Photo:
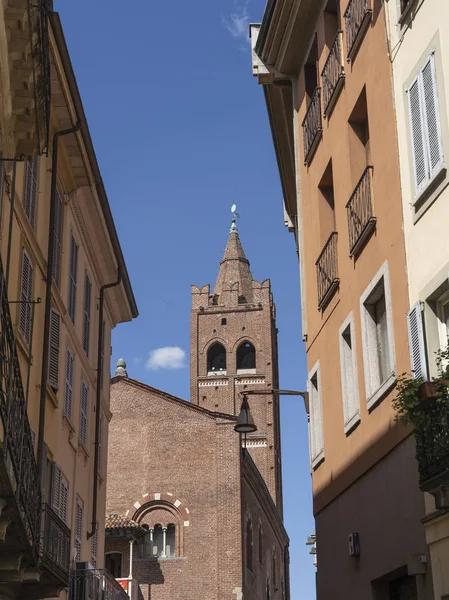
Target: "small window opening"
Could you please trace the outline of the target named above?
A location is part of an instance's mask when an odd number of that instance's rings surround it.
[[[221,325],[225,325],[227,324],[227,320],[226,318],[222,318],[221,321]]]
[[[333,175],[332,158],[328,164],[325,170],[318,186],[318,202],[320,235],[321,247],[323,247],[336,227],[335,222],[334,186],[333,181]]]
[[[106,554],[105,559],[105,567],[108,572],[115,578],[122,578],[122,554],[117,552],[113,552],[115,553],[110,553]]]
[[[254,346],[249,342],[243,342],[239,347],[237,351],[237,370],[244,369],[256,369],[256,354]]]
[[[240,295],[238,298],[238,304],[246,304],[247,302],[247,300],[245,296],[244,295]]]
[[[368,116],[366,88],[364,87],[358,98],[349,118],[349,138],[351,170],[351,175],[354,186],[359,180],[366,167],[371,164],[370,140]]]
[[[215,372],[226,371],[226,351],[223,345],[219,343],[215,343],[209,348],[207,356],[207,368],[208,372],[213,371]]]
[[[318,86],[318,74],[317,65],[318,59],[317,40],[315,36],[309,56],[305,64],[304,69],[305,85],[305,89],[309,102],[312,97],[315,91]]]
[[[175,558],[175,524],[171,524],[167,526],[166,537],[166,541],[165,554],[167,558]]]

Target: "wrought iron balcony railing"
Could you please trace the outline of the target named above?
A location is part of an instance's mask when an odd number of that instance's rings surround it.
[[[371,0],[350,0],[344,14],[346,36],[347,56],[348,61],[353,60],[364,34],[368,28],[372,13]]]
[[[0,416],[2,424],[0,458],[0,496],[12,499],[8,506],[14,513],[14,519],[18,526],[19,533],[27,540],[28,550],[36,564],[38,563],[41,513],[41,496],[38,471],[34,453],[33,441],[28,418],[14,333],[8,302],[3,266],[0,259]]]
[[[70,572],[69,600],[129,600],[129,597],[121,586],[107,570],[103,569],[80,569]]]
[[[317,86],[313,94],[304,119],[302,124],[304,147],[304,160],[305,164],[309,164],[320,139],[322,131],[321,108],[321,97],[320,88]]]
[[[345,74],[344,68],[343,47],[342,41],[343,39],[343,31],[338,31],[321,74],[323,96],[324,116],[327,117],[331,112],[340,91],[343,85]]]
[[[42,518],[43,528],[41,544],[41,565],[51,572],[61,583],[65,587],[69,585],[70,556],[70,541],[71,533],[68,527],[48,504],[44,504]]]
[[[373,172],[373,166],[367,166],[355,188],[346,206],[347,212],[349,235],[350,256],[357,256],[375,228],[376,224],[376,218],[373,213],[372,170]]]
[[[331,298],[338,288],[339,284],[338,272],[337,249],[337,232],[332,232],[316,262],[317,274],[318,300],[318,309],[323,310]]]
[[[448,487],[449,483],[449,412],[445,403],[443,406],[437,404],[425,412],[421,418],[419,427],[415,427],[416,453],[416,457],[418,461],[420,477],[420,487],[422,491],[433,492],[437,491],[440,486]]]

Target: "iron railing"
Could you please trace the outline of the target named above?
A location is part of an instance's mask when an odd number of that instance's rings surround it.
[[[373,166],[367,166],[355,188],[346,206],[348,223],[349,236],[350,256],[357,254],[357,248],[361,243],[375,227],[376,219],[373,213],[372,173]]]
[[[75,570],[70,573],[69,600],[129,600],[129,597],[122,587],[106,569],[85,569],[81,570]]]
[[[321,74],[323,97],[324,115],[327,116],[330,111],[335,98],[342,84],[345,75],[344,68],[343,52],[342,41],[343,31],[339,30],[337,34],[332,46]]]
[[[344,14],[346,37],[347,55],[348,61],[352,59],[355,54],[359,44],[365,31],[368,26],[372,13],[371,0],[350,0]]]
[[[326,305],[339,285],[337,253],[337,232],[332,232],[316,262],[318,295],[318,306],[320,310]]]
[[[318,86],[314,92],[311,99],[302,124],[304,147],[304,161],[307,165],[311,158],[318,142],[322,131],[321,108],[321,97],[320,88]]]
[[[69,585],[70,557],[70,541],[71,533],[68,527],[48,504],[43,504],[42,525],[41,554],[41,563],[58,578],[65,587]]]
[[[421,490],[430,492],[434,490],[443,483],[449,484],[449,413],[446,403],[442,405],[437,405],[424,412],[420,419],[420,424],[415,429],[416,451],[416,457],[419,465],[420,481],[420,486]]]
[[[8,302],[3,266],[0,258],[0,416],[3,428],[3,442],[0,454],[8,474],[7,481],[3,483],[1,492],[15,497],[16,504],[32,554],[37,562],[39,558],[39,548],[41,509],[41,495],[38,470],[35,458],[33,440],[27,415],[27,411],[13,327]]]

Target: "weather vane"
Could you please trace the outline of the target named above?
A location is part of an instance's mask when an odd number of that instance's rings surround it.
[[[236,204],[233,204],[231,208],[231,212],[233,216],[232,219],[231,232],[235,231],[235,232],[239,231],[237,229],[236,222],[236,218],[240,218],[240,215],[236,212],[237,208]]]

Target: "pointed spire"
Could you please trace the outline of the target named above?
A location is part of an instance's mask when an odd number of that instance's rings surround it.
[[[245,303],[251,303],[253,299],[252,282],[253,281],[250,269],[250,264],[243,249],[238,232],[235,215],[233,210],[233,218],[226,248],[222,259],[220,263],[220,267],[213,293],[217,295],[222,294],[224,289],[229,288],[235,283],[239,283],[239,297],[243,297]]]
[[[128,376],[126,368],[126,363],[124,359],[120,358],[117,362],[115,374],[115,377],[128,377]]]

